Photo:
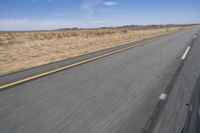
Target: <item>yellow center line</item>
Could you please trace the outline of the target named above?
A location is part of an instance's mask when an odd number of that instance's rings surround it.
[[[32,80],[46,76],[60,71],[67,69],[83,64],[99,59],[107,56],[112,55],[116,53],[117,53],[133,48],[143,44],[145,44],[159,39],[163,37],[159,37],[159,38],[152,39],[152,40],[141,43],[140,43],[136,45],[131,46],[117,50],[113,51],[109,53],[108,53],[98,56],[88,59],[72,64],[56,69],[46,72],[39,74],[20,80],[10,83],[0,86],[0,90],[6,89],[6,88],[21,84]]]

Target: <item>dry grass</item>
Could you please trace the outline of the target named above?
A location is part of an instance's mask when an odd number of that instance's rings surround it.
[[[107,48],[113,47],[119,45],[130,42],[135,42],[140,40],[178,30],[183,27],[178,26],[174,27],[151,28],[145,29],[129,29],[125,28],[107,29],[101,29],[79,30],[63,30],[59,31],[37,32],[32,32],[0,33],[0,75],[20,70],[49,63],[84,54],[89,53]]]

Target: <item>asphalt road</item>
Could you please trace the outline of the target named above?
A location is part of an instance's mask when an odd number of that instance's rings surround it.
[[[190,51],[185,59],[186,60],[182,62],[182,66],[178,75],[177,76],[173,85],[171,88],[171,92],[168,94],[168,98],[163,108],[160,113],[159,117],[157,119],[153,128],[152,133],[182,133],[181,131],[183,131],[183,133],[199,133],[198,131],[193,130],[188,130],[186,131],[187,126],[193,126],[197,128],[193,122],[186,118],[188,113],[195,115],[196,119],[199,119],[200,116],[198,115],[193,111],[195,106],[192,104],[194,104],[192,99],[194,99],[198,100],[199,85],[197,85],[200,80],[197,79],[200,78],[200,58],[199,54],[200,50],[200,37],[198,34],[196,38],[190,46]],[[197,105],[196,110],[199,110],[199,107]]]
[[[179,74],[178,74],[175,82],[171,89],[171,92],[169,93],[167,101],[158,118],[156,122],[155,126],[152,131],[154,133],[182,133],[182,131],[184,131],[183,133],[199,133],[199,130],[192,130],[190,129],[186,130],[188,125],[189,126],[195,128],[193,129],[197,128],[200,123],[196,123],[192,122],[194,118],[187,119],[187,115],[188,113],[193,116],[195,116],[195,119],[199,119],[200,115],[200,113],[196,113],[199,109],[198,105],[196,107],[194,105],[196,100],[199,105],[198,101],[199,97],[198,92],[199,94],[200,70],[200,59],[199,55],[200,49],[200,37],[198,34],[197,36],[193,43],[190,47],[191,47],[190,53],[189,53],[187,58],[183,64],[183,65]],[[197,110],[196,112],[193,110]]]
[[[72,68],[47,76],[1,91],[0,92],[0,133],[62,133],[60,132],[69,133],[141,133],[155,108],[158,102],[160,95],[170,82],[170,80],[182,62],[181,58],[192,41],[194,36],[200,28],[196,27],[168,35],[158,40],[106,57]],[[173,87],[166,104],[160,114],[154,128],[151,129],[157,132],[163,132],[170,126],[166,124],[173,120],[166,121],[166,119],[175,118],[167,115],[171,115],[170,110],[174,116],[179,109],[185,108],[181,103],[180,108],[173,109],[183,98],[188,100],[190,95],[183,95],[188,92],[192,92],[191,88],[188,90],[187,81],[192,86],[197,79],[199,70],[199,62],[198,54],[200,50],[199,42],[199,36],[197,36],[194,46],[191,50],[188,57],[183,66],[184,72],[179,72],[184,76],[178,76],[177,81],[174,86],[185,84],[184,90],[180,90],[180,87]],[[194,76],[193,78],[184,78],[191,71]],[[0,77],[0,79],[9,81],[9,76]],[[189,64],[195,64],[194,69],[190,70]],[[180,98],[178,90],[182,92]],[[171,131],[175,127],[171,124]],[[192,59],[194,55],[195,60]],[[178,127],[176,131],[180,130]],[[176,97],[179,97],[177,101]],[[172,107],[171,103],[174,103]]]

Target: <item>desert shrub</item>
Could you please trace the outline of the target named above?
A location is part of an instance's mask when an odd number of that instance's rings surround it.
[[[75,37],[73,36],[77,36],[77,33],[73,32],[72,31],[71,36]]]
[[[127,29],[124,29],[120,32],[125,33],[129,32],[128,31]]]

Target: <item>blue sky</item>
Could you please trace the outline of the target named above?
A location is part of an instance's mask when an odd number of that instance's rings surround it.
[[[91,28],[95,27],[112,26],[116,26],[136,24],[139,25],[155,24],[159,24],[196,23],[200,23],[200,0],[0,0],[0,30],[41,30],[62,28],[81,27],[87,27]]]

